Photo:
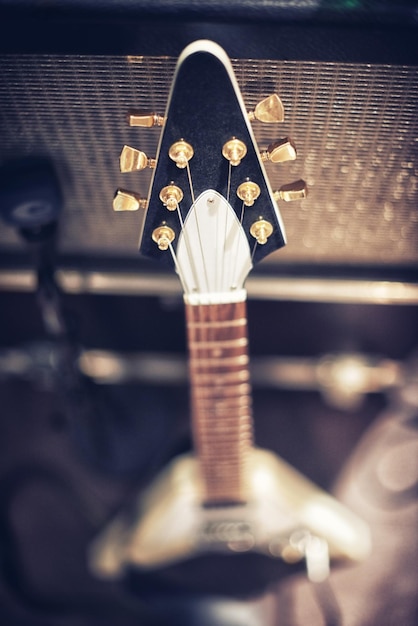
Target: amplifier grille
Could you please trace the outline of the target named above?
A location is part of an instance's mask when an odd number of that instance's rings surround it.
[[[299,155],[297,161],[280,166],[266,165],[273,189],[298,178],[305,178],[309,187],[309,197],[300,203],[280,204],[290,244],[268,262],[367,265],[409,265],[418,261],[418,131],[418,73],[415,67],[261,60],[234,60],[233,65],[248,108],[270,92],[277,91],[285,104],[286,120],[279,128],[255,123],[255,133],[261,149],[280,136],[290,135],[295,141]],[[119,174],[118,156],[124,143],[139,147],[152,157],[156,152],[159,129],[132,129],[126,124],[125,115],[129,108],[143,108],[163,114],[175,65],[175,59],[160,57],[128,57],[8,55],[0,57],[1,162],[27,155],[47,155],[53,159],[64,189],[65,203],[60,246],[62,253],[79,253],[93,257],[136,257],[141,217],[137,214],[113,214],[112,207],[113,192],[119,186],[147,195],[151,172]],[[3,227],[0,233],[0,243],[3,251],[14,253],[21,245],[11,228]]]

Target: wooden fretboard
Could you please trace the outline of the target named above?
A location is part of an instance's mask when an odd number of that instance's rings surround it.
[[[246,496],[246,463],[247,453],[252,444],[251,389],[249,379],[246,301],[235,303],[208,305],[196,305],[186,304],[186,312],[190,360],[192,426],[196,453],[200,463],[204,489],[204,502],[208,504],[245,502]]]

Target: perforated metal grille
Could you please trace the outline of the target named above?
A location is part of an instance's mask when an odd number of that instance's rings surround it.
[[[261,149],[280,136],[292,136],[298,148],[298,161],[280,166],[266,165],[273,189],[298,178],[304,178],[309,186],[309,197],[302,202],[280,205],[289,241],[287,248],[269,259],[274,262],[344,264],[410,264],[418,261],[418,115],[418,68],[391,66],[240,60],[232,62],[247,106],[251,108],[265,95],[277,90],[285,104],[286,120],[279,128],[255,123],[255,133]],[[136,256],[141,217],[138,213],[113,214],[112,201],[116,187],[131,189],[147,196],[151,172],[119,174],[117,158],[124,143],[139,147],[151,156],[156,152],[159,129],[131,129],[126,122],[126,112],[133,107],[164,112],[175,63],[175,59],[142,57],[36,56],[1,56],[0,96],[1,134],[0,154],[2,162],[26,155],[49,155],[54,161],[63,186],[65,203],[60,245],[63,252],[99,256]],[[1,227],[0,242],[3,250],[16,250],[20,245],[12,229]]]

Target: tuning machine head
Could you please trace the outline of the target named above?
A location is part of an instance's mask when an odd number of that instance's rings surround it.
[[[148,128],[156,126],[164,126],[165,118],[155,113],[135,111],[130,111],[127,116],[128,122],[131,127],[139,127]]]
[[[297,159],[296,158],[297,156],[296,148],[291,139],[287,138],[281,139],[268,146],[267,150],[262,151],[260,155],[263,161],[269,161],[273,163],[279,163]]]
[[[123,173],[136,171],[140,171],[148,167],[152,169],[156,167],[156,160],[152,158],[148,158],[146,154],[143,152],[127,145],[125,145],[122,150],[120,157],[120,171]]]
[[[250,121],[257,120],[266,123],[278,123],[284,121],[284,108],[281,100],[277,94],[274,93],[269,96],[258,103],[253,111],[248,111],[248,117]]]
[[[308,194],[308,190],[305,181],[300,179],[292,183],[284,185],[278,190],[273,192],[273,196],[276,201],[281,200],[287,202],[296,200],[300,200],[306,198]]]
[[[115,194],[113,201],[113,210],[116,212],[125,212],[136,211],[140,209],[147,209],[148,203],[146,199],[142,198],[134,192],[122,189],[118,189]]]

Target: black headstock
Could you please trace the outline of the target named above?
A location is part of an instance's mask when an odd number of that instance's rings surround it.
[[[179,58],[169,99],[165,118],[145,116],[148,122],[163,126],[156,160],[149,160],[143,153],[127,148],[123,157],[127,170],[155,167],[148,200],[148,206],[140,244],[140,253],[168,265],[175,265],[181,279],[183,271],[193,274],[188,288],[194,291],[207,291],[240,287],[252,265],[274,251],[285,245],[285,235],[280,215],[261,158],[280,161],[295,158],[296,153],[290,140],[283,140],[270,147],[271,153],[260,154],[254,138],[249,115],[246,110],[228,57],[218,45],[208,41],[198,41],[188,46]],[[242,264],[231,279],[232,285],[213,285],[205,277],[204,284],[197,285],[200,271],[207,274],[209,268],[216,263],[218,275],[222,270],[223,262]],[[271,96],[266,102],[264,114],[266,121],[281,121],[281,103],[277,96]],[[303,197],[305,190],[302,180],[295,197]],[[183,227],[194,220],[196,224],[188,235]],[[206,222],[206,214],[212,210],[213,216],[212,223]],[[192,267],[184,270],[182,266],[184,262]]]

